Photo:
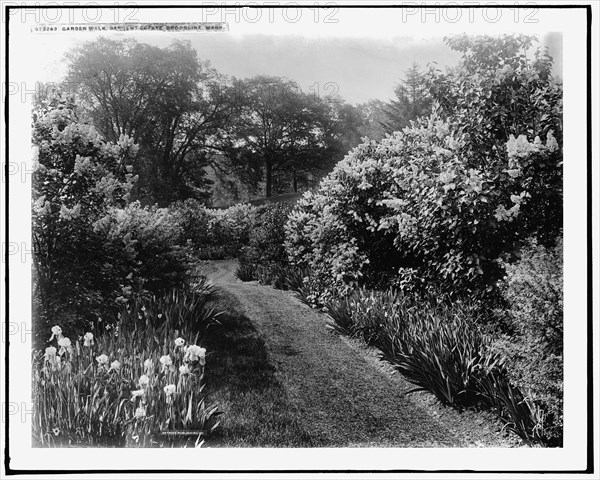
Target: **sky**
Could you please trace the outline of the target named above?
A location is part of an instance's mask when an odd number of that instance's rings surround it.
[[[177,34],[157,32],[113,33],[111,39],[132,37],[139,41],[163,47],[176,38],[190,40],[201,60],[208,60],[221,73],[241,78],[262,74],[285,77],[297,81],[303,90],[324,95],[336,93],[349,103],[362,103],[374,98],[387,101],[394,97],[393,89],[414,61],[424,68],[434,61],[441,67],[456,65],[460,55],[446,46],[443,40],[444,35],[463,32],[439,25],[426,29],[412,28],[410,23],[399,26],[400,16],[395,24],[381,10],[374,19],[369,28],[355,28],[361,16],[375,15],[373,11],[341,11],[338,24],[328,25],[308,23],[306,9],[302,20],[306,23],[270,22],[265,18],[259,28],[246,22],[230,22],[230,31],[223,33],[191,33]],[[66,73],[65,52],[84,42],[97,38],[95,33],[38,35],[26,54],[33,59],[30,63],[36,81],[59,81]],[[555,74],[562,72],[562,35],[534,31],[548,48],[555,59]],[[471,33],[486,33],[487,29],[479,30],[471,25]],[[219,20],[217,17],[204,20]]]
[[[388,100],[393,97],[393,88],[414,61],[424,67],[431,62],[437,62],[441,65],[452,65],[458,63],[459,55],[444,45],[441,38],[417,40],[406,37],[380,39],[353,37],[315,38],[299,35],[273,35],[257,34],[231,35],[216,33],[180,37],[191,41],[201,60],[208,60],[220,73],[241,78],[262,74],[285,77],[297,81],[303,90],[325,95],[336,93],[351,104],[361,103],[373,98]],[[58,81],[66,74],[66,64],[62,59],[63,54],[89,37],[67,40],[58,48],[53,48],[38,64],[40,81]],[[127,35],[139,41],[163,47],[169,45],[175,36],[155,35]],[[126,38],[125,34],[120,36],[114,38]]]
[[[381,40],[369,38],[311,38],[298,35],[282,36],[254,35],[232,36],[201,36],[191,40],[193,47],[197,50],[199,58],[209,60],[214,67],[222,73],[240,78],[262,74],[286,77],[297,81],[303,89],[325,95],[336,93],[350,103],[362,103],[372,98],[387,99],[393,97],[393,88],[414,61],[423,66],[432,61],[448,64],[456,63],[459,57],[442,43],[440,39],[421,41],[403,38]]]

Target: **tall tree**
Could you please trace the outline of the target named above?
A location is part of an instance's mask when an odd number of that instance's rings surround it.
[[[93,42],[88,42],[68,55],[69,65],[68,81],[81,86],[80,92],[96,126],[109,140],[116,141],[123,135],[127,135],[140,145],[139,161],[133,166],[140,175],[140,196],[147,195],[163,203],[182,198],[206,195],[206,182],[203,168],[215,159],[211,153],[217,145],[221,127],[232,110],[227,94],[223,94],[224,78],[207,63],[200,62],[189,42],[175,42],[167,48],[160,48],[130,40],[117,41],[101,38]]]
[[[396,86],[394,90],[396,98],[387,104],[384,110],[386,115],[387,119],[383,121],[383,125],[389,134],[394,131],[400,130],[409,125],[411,120],[415,120],[419,117],[431,113],[432,98],[428,92],[425,75],[418,64],[415,61],[410,68],[406,71],[403,79]]]
[[[329,134],[327,121],[329,109],[323,101],[310,95],[303,93],[295,82],[278,77],[258,76],[248,79],[235,81],[235,89],[238,102],[238,112],[230,130],[230,150],[229,155],[232,162],[248,172],[247,178],[264,179],[266,197],[272,196],[276,180],[285,178],[291,180],[292,186],[297,188],[298,176],[317,168],[326,150],[326,139]]]
[[[386,104],[382,101],[378,99],[371,99],[367,102],[356,106],[360,113],[362,120],[362,124],[359,129],[361,137],[366,137],[372,140],[378,141],[384,138],[386,133],[389,133],[385,126],[387,120],[386,109]]]

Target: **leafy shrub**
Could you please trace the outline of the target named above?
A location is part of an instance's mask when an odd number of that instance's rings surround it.
[[[311,304],[325,304],[332,294],[338,289],[347,294],[363,273],[368,263],[368,255],[359,248],[362,239],[367,240],[371,231],[361,236],[359,229],[352,230],[354,218],[351,212],[358,202],[350,201],[353,193],[342,184],[344,159],[321,183],[320,189],[316,193],[308,192],[298,201],[286,224],[286,239],[285,243],[291,264],[299,268],[310,269],[312,273],[310,281],[306,286],[310,290]],[[365,206],[369,206],[365,197]]]
[[[262,206],[257,209],[255,220],[252,225],[249,240],[249,249],[246,253],[251,260],[263,261],[283,265],[287,264],[287,254],[284,246],[285,236],[284,226],[292,207],[288,204],[273,203]]]
[[[253,205],[240,203],[232,206],[224,210],[213,210],[213,214],[218,220],[224,233],[224,238],[234,245],[240,246],[248,243],[255,217],[257,214],[257,209]],[[217,237],[214,241],[218,241]]]
[[[180,330],[159,330],[153,327],[155,318],[149,319],[148,310],[140,319],[134,309],[123,309],[116,326],[94,336],[90,331],[74,342],[63,336],[60,326],[53,327],[51,342],[56,338],[57,343],[34,353],[33,375],[34,421],[33,439],[36,446],[66,447],[94,446],[113,447],[140,446],[146,447],[179,446],[200,446],[203,438],[215,428],[216,406],[207,405],[202,395],[206,350],[192,343],[191,331],[185,326]],[[193,437],[167,436],[163,431],[197,430],[203,433]]]
[[[242,247],[248,244],[250,230],[254,217],[256,208],[248,204],[238,204],[223,210],[206,208],[199,201],[191,200],[176,203],[172,206],[178,217],[178,221],[183,230],[182,234],[185,243],[190,243],[194,249],[197,256],[201,259],[221,259],[237,257]]]
[[[285,239],[285,231],[284,226],[288,218],[291,207],[286,204],[273,203],[258,207],[250,231],[248,246],[242,249],[240,255],[240,263],[248,274],[252,271],[252,277],[264,284],[270,284],[278,288],[287,289],[287,285],[285,280],[287,272],[286,268],[288,264],[287,253],[284,245]]]
[[[513,333],[497,343],[497,348],[511,359],[509,373],[511,381],[523,392],[527,401],[540,407],[544,414],[543,424],[539,436],[559,444],[562,438],[563,414],[563,247],[562,238],[558,238],[554,247],[548,248],[541,246],[534,240],[524,247],[519,261],[505,266],[507,275],[502,284],[502,290],[509,307],[506,317]]]
[[[455,125],[459,135],[465,135],[467,140],[463,154],[470,158],[471,167],[500,174],[517,175],[520,192],[527,192],[527,200],[503,204],[513,217],[511,221],[525,234],[519,240],[533,234],[543,245],[550,245],[562,229],[562,155],[540,155],[540,140],[535,140],[531,146],[523,139],[547,138],[555,136],[557,145],[562,145],[562,122],[563,94],[561,81],[552,77],[553,61],[546,48],[535,47],[536,38],[528,35],[472,36],[463,34],[444,39],[449,46],[463,55],[459,67],[442,72],[432,68],[426,82],[432,95],[436,101],[441,118]],[[504,145],[511,136],[517,137],[517,155],[510,151],[515,145],[509,146],[509,165],[508,170],[498,153],[504,151]],[[505,220],[505,209],[495,210],[501,221]]]
[[[237,257],[244,246],[247,245],[251,227],[254,217],[255,211],[255,207],[248,204],[238,204],[224,210],[206,210],[209,216],[208,231],[208,245],[200,249],[200,257],[207,259],[220,259]]]
[[[114,298],[116,290],[123,281],[104,245],[105,238],[93,229],[95,222],[113,208],[125,207],[136,178],[131,175],[131,164],[137,153],[137,146],[125,135],[116,143],[105,142],[93,127],[80,121],[74,99],[56,92],[41,100],[35,105],[32,141],[35,153],[32,189],[32,212],[34,311],[34,343],[41,340],[50,326],[64,320],[65,324],[76,326],[82,316],[102,316],[114,311],[114,304],[106,304],[106,298]]]
[[[479,169],[487,165],[494,150],[501,150],[508,137],[520,133],[533,137],[537,135],[544,139],[551,131],[562,144],[562,86],[560,80],[552,78],[553,60],[546,48],[534,48],[537,38],[525,35],[477,36],[462,34],[443,39],[449,47],[461,53],[461,61],[457,67],[443,72],[438,69],[431,69],[425,80],[443,118],[458,125],[459,132],[467,134],[469,138],[468,147],[471,154],[479,153]],[[557,224],[555,219],[550,222]]]
[[[502,272],[495,259],[504,252],[512,252],[525,230],[525,223],[521,222],[522,211],[535,193],[544,196],[542,192],[531,192],[525,187],[535,179],[535,165],[543,163],[559,165],[560,156],[555,139],[550,135],[545,145],[538,140],[531,144],[523,137],[508,139],[504,168],[509,174],[475,169],[461,153],[465,143],[453,133],[451,125],[432,117],[426,122],[378,142],[368,142],[356,148],[321,183],[318,192],[305,194],[291,214],[286,227],[288,252],[293,265],[311,268],[320,283],[318,294],[325,297],[334,290],[347,290],[357,284],[378,289],[390,285],[419,292],[431,288],[463,295],[476,295],[491,291]]]
[[[122,277],[126,282],[128,276],[138,284],[128,286],[142,288],[154,293],[160,293],[176,286],[181,286],[187,278],[186,274],[189,268],[189,261],[185,248],[179,245],[181,230],[172,211],[168,208],[142,207],[139,202],[134,202],[123,208],[112,208],[94,224],[94,230],[105,239],[105,246],[116,269],[120,269]],[[126,290],[128,285],[123,286]]]
[[[210,244],[209,227],[209,223],[212,217],[210,214],[211,210],[206,208],[204,204],[198,200],[194,199],[187,199],[187,200],[174,203],[170,207],[176,216],[178,225],[180,226],[182,236],[179,242],[183,244],[191,243],[192,247],[198,249]]]
[[[503,271],[496,259],[502,255],[511,255],[528,235],[535,235],[545,243],[561,228],[562,210],[561,87],[549,74],[550,60],[542,55],[531,61],[521,50],[531,44],[528,39],[505,36],[501,40],[485,37],[451,44],[466,51],[459,75],[432,73],[431,88],[440,105],[429,118],[421,118],[409,127],[379,142],[367,142],[350,152],[321,183],[317,192],[305,194],[291,215],[287,227],[287,249],[293,265],[312,268],[320,302],[324,304],[334,291],[349,292],[356,284],[379,289],[392,285],[407,291],[441,290],[459,296],[490,297]],[[444,91],[456,97],[456,109],[443,102]],[[520,109],[506,111],[507,99],[515,99]],[[480,50],[499,53],[492,63]],[[497,42],[510,47],[494,49]]]

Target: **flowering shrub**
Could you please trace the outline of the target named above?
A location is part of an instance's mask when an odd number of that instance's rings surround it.
[[[533,59],[526,53],[533,40],[525,36],[475,37],[460,36],[446,42],[464,55],[459,67],[445,73],[430,71],[428,86],[436,103],[432,115],[378,142],[366,142],[349,153],[321,183],[317,191],[304,194],[286,224],[286,246],[292,265],[312,271],[304,280],[305,297],[313,305],[326,305],[338,331],[359,336],[378,345],[406,376],[450,404],[468,404],[476,400],[497,409],[509,427],[528,440],[560,443],[561,354],[562,306],[556,283],[563,276],[549,277],[553,262],[539,252],[514,269],[504,261],[514,259],[523,242],[531,235],[543,246],[551,246],[562,231],[562,86],[551,77],[552,58],[538,50]],[[481,332],[475,318],[456,307],[444,310],[423,301],[410,307],[387,304],[379,294],[351,293],[357,285],[380,290],[390,285],[423,300],[427,294],[452,296],[455,304],[464,297],[477,302],[478,308],[501,304],[501,292],[512,306],[509,323],[513,335],[504,349],[507,360],[491,347],[496,341]],[[509,274],[503,293],[497,286],[506,269]],[[544,375],[550,380],[543,386]]]
[[[509,135],[525,134],[532,138],[538,134],[543,140],[551,130],[561,145],[562,141],[562,85],[560,80],[552,77],[553,61],[546,48],[535,48],[536,37],[524,35],[477,36],[463,34],[444,39],[449,47],[461,53],[461,60],[458,67],[444,71],[432,68],[426,78],[426,83],[442,117],[456,124],[460,132],[468,137],[468,151],[474,158],[477,168],[489,167],[494,158],[494,151],[501,151]]]
[[[200,446],[206,435],[217,426],[214,417],[217,407],[206,404],[202,396],[204,371],[206,363],[206,349],[194,344],[191,333],[187,328],[165,332],[156,330],[148,317],[140,319],[123,309],[120,321],[115,328],[96,336],[89,332],[74,342],[63,336],[61,326],[53,326],[50,342],[56,341],[56,345],[46,347],[43,354],[39,351],[34,352],[33,378],[34,418],[34,445],[55,447],[86,446],[124,447],[128,446],[155,447],[170,446]],[[185,435],[169,435],[169,431]]]
[[[287,225],[287,249],[293,264],[313,269],[316,297],[322,302],[336,290],[344,291],[357,284],[378,288],[391,284],[408,291],[441,290],[458,295],[481,296],[490,294],[503,272],[497,260],[500,255],[512,255],[528,235],[535,235],[544,245],[555,238],[562,225],[562,87],[551,76],[552,59],[538,51],[533,61],[525,52],[533,40],[527,37],[460,37],[448,41],[449,45],[464,53],[462,63],[453,73],[430,72],[429,86],[437,105],[432,115],[379,142],[367,142],[351,151],[322,182],[315,193],[308,193],[300,200]]]
[[[358,284],[376,287],[390,283],[410,291],[441,287],[446,291],[470,295],[491,290],[501,272],[496,260],[501,253],[512,251],[525,232],[536,231],[535,219],[548,194],[537,185],[540,164],[556,169],[560,167],[561,155],[556,141],[550,132],[545,144],[538,138],[531,144],[523,135],[507,141],[505,162],[501,171],[476,169],[462,154],[466,140],[454,133],[451,125],[433,116],[377,143],[369,142],[355,148],[322,182],[317,193],[307,193],[298,203],[286,227],[288,252],[294,265],[311,268],[320,284],[316,287],[320,296]]]
[[[524,136],[512,137],[507,142],[507,163],[500,173],[493,168],[482,170],[475,168],[456,150],[460,145],[454,145],[454,151],[439,152],[443,157],[437,159],[434,151],[425,162],[410,160],[398,168],[396,179],[402,179],[403,189],[393,200],[384,200],[394,213],[385,217],[378,227],[384,229],[390,229],[395,233],[394,244],[399,251],[407,252],[417,276],[422,283],[439,285],[445,291],[472,296],[491,291],[501,273],[497,260],[502,253],[511,253],[523,238],[526,232],[534,233],[545,217],[538,215],[540,208],[555,193],[548,183],[546,191],[538,187],[540,177],[537,165],[546,164],[558,170],[562,159],[555,139],[550,132],[544,145],[538,137],[530,144]],[[559,213],[559,205],[545,214]],[[452,143],[452,137],[445,136],[446,143]],[[519,150],[522,145],[527,151]],[[401,278],[413,281],[410,277]]]
[[[308,297],[309,302],[316,305],[325,303],[338,289],[345,293],[366,273],[363,269],[369,262],[367,253],[359,248],[360,240],[367,238],[372,231],[365,230],[361,219],[353,208],[359,204],[360,200],[352,197],[355,192],[351,187],[347,189],[345,182],[348,178],[344,170],[348,156],[344,161],[340,162],[333,172],[321,182],[320,188],[316,193],[308,192],[298,201],[285,226],[286,234],[285,245],[292,265],[304,269],[310,269],[312,275],[307,279]],[[365,198],[364,204],[368,209],[369,201]]]
[[[104,249],[104,238],[93,230],[94,223],[111,208],[122,207],[128,202],[131,189],[136,179],[131,173],[131,164],[137,153],[137,147],[129,137],[122,136],[116,144],[105,142],[93,127],[80,121],[77,115],[77,108],[72,98],[56,93],[39,102],[34,109],[33,135],[34,157],[32,191],[32,224],[34,276],[34,310],[36,330],[45,331],[61,317],[65,326],[75,324],[82,315],[102,316],[108,312],[104,299],[111,296],[119,282]],[[35,332],[35,340],[40,336]]]

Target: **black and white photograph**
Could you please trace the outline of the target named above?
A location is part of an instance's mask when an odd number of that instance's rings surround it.
[[[4,473],[27,479],[77,474],[79,478],[174,478],[181,472],[223,478],[383,478],[542,478],[598,478],[598,145],[598,5],[591,2],[489,4],[299,2],[255,4],[99,2],[88,5],[3,2],[3,202],[3,387]]]

